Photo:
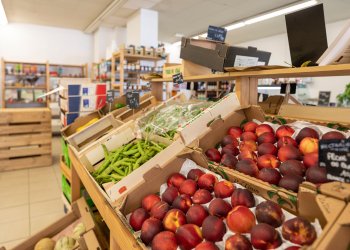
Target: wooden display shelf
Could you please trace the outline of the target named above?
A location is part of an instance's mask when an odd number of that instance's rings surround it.
[[[12,86],[7,86],[6,89],[42,89],[46,90],[46,87],[32,87],[24,86],[20,87]]]
[[[61,172],[70,183],[72,182],[72,177],[71,168],[68,166],[66,164],[64,160],[64,156],[62,154],[60,157],[60,168]]]
[[[119,51],[113,54],[113,58],[114,57],[117,59],[115,60],[120,60],[122,54],[124,58],[124,59],[131,60],[139,60],[152,61],[156,61],[165,60],[162,58],[153,56],[141,55],[130,55],[126,54],[122,51]]]

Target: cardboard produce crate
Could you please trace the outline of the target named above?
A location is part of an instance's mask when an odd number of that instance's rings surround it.
[[[34,249],[35,244],[42,238],[51,238],[57,241],[61,236],[68,235],[72,235],[72,233],[74,226],[81,222],[85,224],[86,232],[78,239],[79,245],[75,249],[83,250],[90,249],[88,250],[106,249],[106,246],[101,245],[97,239],[96,235],[100,235],[99,230],[96,226],[88,206],[83,198],[81,198],[72,204],[72,211],[67,214],[63,217],[44,229],[33,235],[29,238],[13,248],[11,250],[30,250]]]
[[[59,95],[64,98],[66,99],[71,96],[87,96],[102,95],[106,95],[106,84],[104,83],[79,83],[72,81],[74,82],[60,82],[60,85],[64,87],[64,89],[59,91]]]
[[[123,222],[124,226],[128,228],[130,232],[129,237],[133,237],[139,242],[141,249],[148,249],[141,240],[139,234],[134,232],[128,222],[127,215],[141,206],[141,202],[143,197],[149,194],[158,193],[161,185],[167,182],[169,175],[179,171],[187,158],[193,161],[201,167],[209,169],[206,161],[200,153],[194,150],[186,149],[175,157],[174,157],[164,165],[157,165],[144,174],[142,179],[138,184],[136,188],[123,197],[118,200],[118,205],[116,212]],[[298,203],[299,210],[291,212],[294,215],[303,217],[312,222],[318,220],[322,229],[321,233],[311,246],[305,246],[305,249],[329,249],[325,244],[325,240],[329,238],[333,241],[339,239],[339,249],[346,249],[345,247],[349,239],[346,235],[343,234],[342,238],[336,238],[340,236],[334,234],[330,235],[338,220],[344,219],[344,212],[348,213],[345,200],[344,201],[313,192],[308,189],[303,189],[298,194],[299,198]],[[261,196],[254,190],[250,190],[256,195]],[[227,229],[229,233],[234,234],[228,229]],[[348,231],[349,227],[344,229]],[[240,184],[244,184],[242,181]]]
[[[73,123],[78,117],[87,115],[91,113],[90,111],[86,112],[66,112],[62,110],[61,111],[60,118],[62,127],[65,127]]]
[[[105,106],[106,102],[106,95],[104,94],[105,95],[76,96],[69,96],[66,98],[60,97],[59,101],[59,105],[62,110],[66,112],[89,112],[94,111],[100,109]]]
[[[182,73],[183,77],[211,74],[212,70],[207,67],[196,64],[186,60],[182,60],[182,64],[170,63],[165,63],[163,67],[163,78],[172,78],[173,75],[180,73]]]
[[[52,134],[51,129],[51,111],[47,108],[39,108],[31,109],[27,108],[25,109],[3,109],[0,113],[0,171],[15,170],[26,168],[49,166],[52,164],[51,147]]]
[[[124,195],[133,190],[138,181],[141,180],[144,173],[157,164],[162,164],[168,161],[171,155],[175,155],[183,150],[184,146],[181,141],[171,141],[161,137],[152,135],[136,135],[135,125],[131,120],[123,125],[113,130],[108,134],[99,139],[78,153],[76,152],[74,148],[70,146],[72,151],[76,154],[81,162],[85,166],[85,170],[88,171],[92,181],[99,189],[104,196],[111,204],[113,206],[115,201],[122,195]],[[102,146],[100,145],[104,144],[110,152],[136,139],[143,139],[146,138],[151,141],[160,142],[168,146],[136,169],[116,183],[107,183],[103,184],[104,191],[91,175],[92,172],[100,166],[105,158]]]
[[[62,173],[69,182],[71,182],[72,178],[71,175],[72,175],[70,166],[67,166],[65,162],[64,157],[62,154],[60,157],[60,169]]]
[[[266,101],[260,102],[258,103],[266,114],[274,114],[274,115],[278,113],[281,106],[284,100],[284,96],[274,95],[276,96],[269,96]]]

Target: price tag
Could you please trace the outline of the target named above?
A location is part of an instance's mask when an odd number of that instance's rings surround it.
[[[109,103],[113,103],[113,102],[117,95],[117,91],[115,90],[108,90],[107,93],[107,102]]]
[[[331,93],[330,91],[319,91],[319,95],[318,106],[329,106],[330,99]]]
[[[320,167],[326,167],[327,171],[327,177],[329,180],[333,180],[350,183],[350,140],[348,139],[346,140],[319,140],[319,163]]]
[[[175,73],[172,77],[173,79],[173,83],[180,84],[184,83],[183,76],[181,72],[176,74]]]
[[[207,39],[217,41],[224,42],[226,37],[227,30],[224,28],[213,26],[210,25],[208,28],[207,37]]]
[[[131,109],[135,109],[139,108],[140,104],[140,93],[136,91],[131,91],[133,92],[127,92],[126,95],[126,103]]]

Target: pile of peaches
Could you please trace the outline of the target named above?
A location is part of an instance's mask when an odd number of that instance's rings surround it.
[[[155,250],[169,250],[182,249],[209,250],[222,249],[230,250],[235,249],[272,249],[280,247],[290,250],[299,249],[301,245],[311,245],[317,236],[314,226],[301,217],[296,217],[281,209],[276,203],[256,197],[248,190],[241,188],[226,180],[219,180],[214,174],[206,173],[200,169],[194,168],[187,173],[187,178],[179,173],[173,173],[168,177],[166,190],[159,196],[155,194],[150,194],[142,198],[142,206],[132,212],[129,218],[129,223],[133,230],[140,232],[140,237],[143,243]]]
[[[233,126],[229,128],[226,135],[221,141],[219,150],[215,148],[208,149],[205,153],[209,160],[219,163],[227,167],[259,179],[266,182],[297,192],[300,184],[305,180],[315,184],[319,184],[327,182],[327,174],[325,168],[319,167],[318,160],[318,149],[319,139],[345,139],[344,134],[336,131],[327,132],[320,137],[318,132],[314,129],[309,127],[305,127],[300,130],[293,140],[292,135],[296,132],[291,126],[285,125],[279,126],[276,131],[268,124],[259,124],[251,121],[244,124],[242,128]]]

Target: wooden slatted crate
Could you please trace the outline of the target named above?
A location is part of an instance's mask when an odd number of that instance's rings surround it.
[[[51,123],[51,113],[49,108],[41,108],[27,109],[1,109],[0,114],[0,171],[15,170],[28,168],[48,166],[52,164],[51,143],[52,138]]]

